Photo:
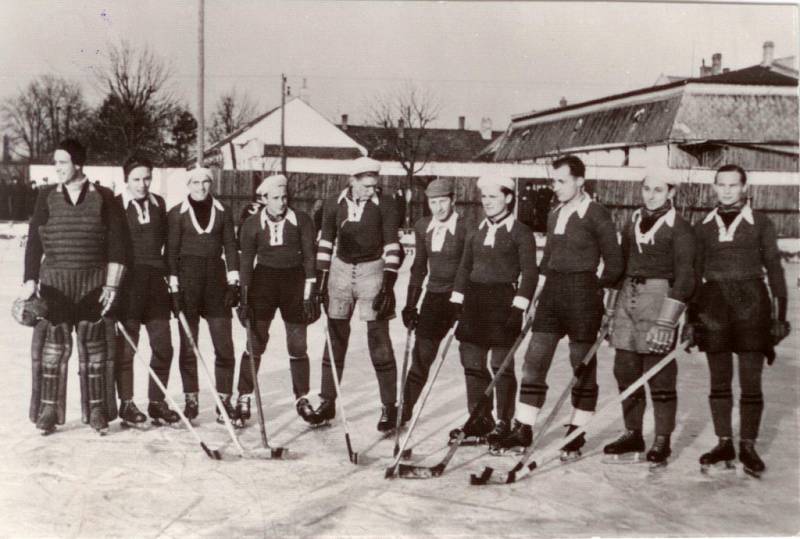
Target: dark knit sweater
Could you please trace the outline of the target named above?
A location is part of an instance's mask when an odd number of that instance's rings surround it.
[[[199,232],[193,223],[191,205],[185,201],[175,206],[168,212],[167,262],[170,275],[177,275],[181,256],[188,256],[210,258],[219,258],[224,252],[227,271],[239,271],[239,260],[236,243],[233,220],[231,211],[223,204],[214,198],[210,215],[209,232]]]
[[[163,198],[150,192],[149,197],[139,201],[131,199],[125,209],[125,201],[122,195],[117,195],[116,200],[126,217],[130,236],[131,255],[130,265],[145,265],[157,268],[161,270],[166,270],[165,256],[163,252],[167,238],[167,215],[165,202]],[[140,207],[146,206],[149,222],[141,223],[139,219],[139,214],[134,204]]]
[[[306,278],[313,278],[315,274],[315,251],[314,246],[315,234],[313,222],[305,212],[295,211],[284,218],[282,234],[282,245],[270,245],[271,232],[269,228],[273,222],[266,218],[266,227],[261,224],[265,216],[263,211],[255,214],[246,219],[242,227],[240,242],[241,246],[241,264],[240,279],[242,286],[248,286],[251,281],[254,263],[271,268],[286,268],[303,267]],[[278,287],[282,283],[275,283]],[[292,223],[292,218],[296,223]]]
[[[431,292],[439,293],[452,291],[453,286],[465,246],[467,231],[470,227],[463,216],[458,215],[455,221],[455,234],[447,231],[440,251],[433,251],[433,241],[434,229],[428,230],[433,218],[429,216],[419,219],[414,226],[415,236],[415,252],[408,286],[421,288],[426,276],[429,276],[426,288]]]
[[[518,286],[516,295],[529,301],[533,296],[538,280],[538,270],[536,264],[536,247],[534,235],[529,228],[509,215],[495,231],[494,246],[484,245],[489,229],[487,220],[482,221],[479,225],[468,232],[463,255],[456,277],[454,292],[464,294],[469,282],[488,284],[511,283]],[[511,224],[511,231],[508,230],[507,224]]]
[[[606,208],[592,201],[588,203],[585,214],[581,217],[577,212],[570,216],[563,234],[555,234],[558,215],[564,206],[557,206],[548,216],[548,228],[547,239],[540,267],[542,274],[547,275],[551,272],[565,273],[596,272],[602,256],[604,267],[599,280],[600,286],[605,287],[613,286],[623,274],[622,250],[617,240],[615,228],[609,212]]]
[[[24,280],[39,280],[43,256],[48,257],[48,266],[80,269],[100,266],[110,262],[126,264],[126,249],[125,242],[127,234],[125,217],[114,202],[113,192],[106,188],[86,181],[74,206],[62,185],[55,185],[40,190],[29,226],[25,255]]]
[[[338,195],[330,198],[324,204],[321,233],[317,255],[317,270],[329,270],[334,243],[336,244],[336,256],[343,261],[350,264],[372,261],[383,257],[385,261],[385,270],[398,271],[400,259],[400,247],[398,239],[398,231],[399,223],[394,200],[390,197],[374,195],[370,200],[363,202],[363,210],[358,220],[348,220],[353,203],[351,198],[350,204],[344,199],[351,197],[349,188]]]
[[[787,297],[787,287],[778,247],[776,230],[771,220],[761,213],[752,211],[753,224],[744,219],[741,220],[733,235],[732,241],[720,241],[720,232],[712,211],[704,220],[695,224],[695,230],[697,245],[695,269],[699,278],[703,278],[707,281],[736,281],[763,278],[765,269],[771,293],[776,297]]]
[[[693,294],[695,279],[693,265],[695,253],[695,238],[691,225],[677,212],[673,213],[672,224],[669,223],[669,213],[666,219],[653,235],[652,242],[641,242],[638,246],[636,239],[636,223],[643,210],[637,210],[629,221],[625,223],[622,235],[622,247],[626,277],[651,278],[667,279],[673,282],[669,297],[686,304]],[[641,231],[645,233],[654,228],[647,230],[642,226]]]

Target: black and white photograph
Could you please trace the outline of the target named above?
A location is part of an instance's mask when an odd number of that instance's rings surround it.
[[[0,311],[0,453],[0,538],[357,537],[791,537],[800,533],[800,117],[798,106],[799,5],[787,2],[305,0],[0,0]]]

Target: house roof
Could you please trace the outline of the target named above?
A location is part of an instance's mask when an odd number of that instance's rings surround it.
[[[489,140],[483,138],[480,131],[475,130],[459,129],[427,128],[424,137],[421,142],[420,154],[424,156],[430,152],[427,161],[434,162],[462,162],[473,161],[491,141],[503,133],[503,131],[492,131]],[[395,160],[396,156],[392,152],[392,141],[397,138],[398,128],[388,127],[349,125],[345,127],[340,125],[340,129],[366,148],[369,156],[379,160]],[[412,139],[420,134],[420,130],[415,128],[404,128],[405,135]]]

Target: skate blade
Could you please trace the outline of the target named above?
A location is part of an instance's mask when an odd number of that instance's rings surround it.
[[[48,436],[54,434],[57,430],[55,427],[51,429],[44,429],[40,430],[41,437],[42,436]]]
[[[559,458],[562,463],[569,463],[574,462],[582,458],[582,454],[580,451],[570,452],[562,451]]]
[[[315,423],[307,423],[309,428],[314,429],[319,429],[331,426],[331,421],[333,420],[326,420],[328,419],[324,420],[319,423],[313,424]]]
[[[121,421],[120,425],[121,429],[125,430],[129,429],[140,430],[147,430],[148,428],[146,421],[147,420],[137,423],[125,421]]]
[[[486,441],[485,437],[480,437],[476,438],[466,438],[461,442],[460,446],[473,446],[486,445]],[[451,446],[455,444],[455,439],[448,440],[448,445]]]
[[[522,446],[516,446],[510,448],[494,447],[490,447],[488,451],[490,455],[499,457],[506,456],[520,456],[524,453],[527,448]]]
[[[668,461],[663,461],[665,462],[653,463],[654,462],[649,463],[649,471],[652,472],[656,473],[661,472],[666,470],[668,463]]]
[[[761,479],[764,472],[765,471],[759,471],[748,468],[743,466],[742,468],[742,472],[746,475],[747,475],[756,479]]]
[[[709,476],[720,475],[726,475],[731,474],[736,472],[736,467],[734,461],[730,460],[731,461],[724,461],[716,464],[706,465],[701,464],[701,473]]]
[[[638,464],[646,462],[643,452],[633,452],[635,453],[615,454],[605,454],[602,461],[607,464],[619,465],[630,464]]]

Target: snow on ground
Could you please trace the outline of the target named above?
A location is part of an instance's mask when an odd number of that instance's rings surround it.
[[[375,378],[366,351],[365,325],[355,322],[342,390],[355,445],[364,464],[349,464],[340,423],[317,431],[308,430],[294,412],[282,324],[277,322],[260,377],[272,442],[290,448],[291,459],[283,462],[239,459],[223,427],[215,423],[211,395],[203,390],[198,430],[210,446],[223,448],[225,461],[209,461],[183,428],[150,428],[145,431],[121,430],[117,421],[103,439],[80,423],[76,359],[71,359],[67,422],[56,434],[42,438],[27,418],[30,389],[30,330],[14,324],[8,308],[0,310],[0,341],[5,370],[0,387],[0,405],[5,419],[0,424],[0,536],[261,537],[321,535],[619,536],[788,535],[800,531],[798,480],[798,352],[800,339],[796,330],[778,349],[777,363],[765,371],[766,407],[759,448],[769,468],[761,481],[737,474],[712,480],[698,473],[697,458],[716,443],[707,404],[707,369],[700,354],[680,358],[678,427],[673,439],[673,459],[665,472],[653,476],[644,467],[603,464],[600,449],[623,429],[618,407],[597,418],[590,431],[585,459],[567,466],[551,463],[540,473],[511,486],[470,487],[467,477],[488,464],[502,471],[512,464],[511,457],[489,457],[482,448],[460,448],[446,473],[438,480],[384,480],[394,444],[375,431],[379,408]],[[465,397],[457,347],[453,346],[413,440],[415,456],[433,464],[443,456],[448,430],[464,421]],[[9,306],[16,294],[22,267],[22,250],[17,240],[0,241],[0,303]],[[603,346],[599,359],[600,407],[617,393],[612,372],[612,350]],[[551,372],[549,406],[569,379],[566,343],[561,344]],[[313,388],[319,385],[323,321],[309,328]],[[798,328],[797,265],[787,265],[793,327]],[[139,406],[146,407],[146,371],[136,366],[136,390]],[[399,319],[391,326],[399,366],[405,333]],[[259,447],[258,427],[252,426],[240,434],[244,447]],[[564,430],[559,427],[546,436],[541,450],[549,453]],[[170,385],[172,396],[182,402],[176,360]],[[213,355],[205,328],[201,324],[201,348],[208,359]],[[244,330],[235,322],[235,342],[240,353],[244,342]],[[396,288],[404,296],[409,260]],[[652,416],[646,415],[646,437],[652,438]],[[568,405],[555,424],[566,422]]]

